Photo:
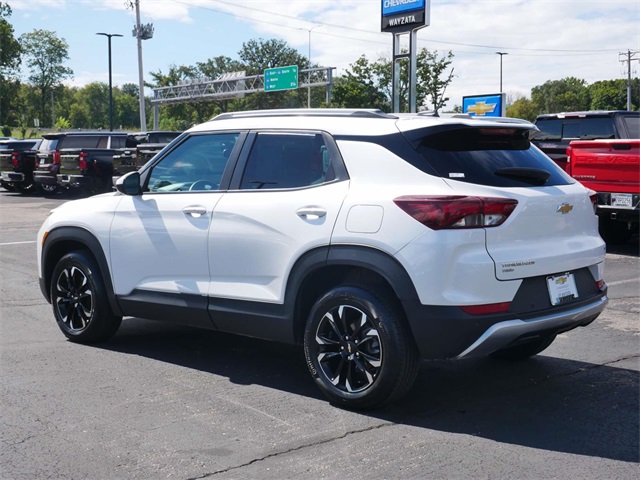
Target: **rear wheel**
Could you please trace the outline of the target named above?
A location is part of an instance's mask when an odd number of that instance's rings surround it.
[[[122,319],[112,313],[100,272],[94,260],[86,252],[73,252],[62,257],[54,269],[51,285],[51,301],[55,318],[64,335],[71,341],[81,343],[88,343],[106,340],[115,334],[119,327]]]
[[[523,360],[535,355],[541,352],[551,345],[557,336],[555,334],[548,336],[542,337],[534,341],[497,351],[491,354],[492,357],[505,360],[510,360],[514,361]]]
[[[19,184],[16,184],[16,190],[23,194],[29,194],[35,191],[36,187],[34,182],[32,181],[34,180],[26,180]]]
[[[367,287],[341,286],[333,289],[317,300],[310,313],[304,334],[304,348],[307,364],[319,388],[332,403],[349,408],[375,407],[398,399],[411,388],[417,372],[417,350],[409,333],[404,316],[393,297],[382,291]]]
[[[49,195],[57,193],[59,189],[59,185],[45,184],[40,184],[40,188],[45,194]]]

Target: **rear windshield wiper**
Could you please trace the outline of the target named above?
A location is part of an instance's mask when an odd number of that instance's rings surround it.
[[[519,167],[511,167],[509,168],[503,168],[499,169],[494,172],[497,175],[512,178],[529,183],[533,185],[541,186],[544,185],[551,175],[551,173],[545,170],[533,168]]]

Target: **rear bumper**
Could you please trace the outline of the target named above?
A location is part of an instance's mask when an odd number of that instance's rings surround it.
[[[17,172],[13,172],[3,171],[1,172],[0,173],[0,177],[1,181],[9,183],[20,183],[24,181],[25,177],[24,173]]]
[[[65,187],[82,188],[89,188],[94,185],[94,181],[93,177],[78,175],[62,174],[58,174],[56,177],[58,185]]]
[[[57,181],[56,176],[52,173],[45,171],[34,171],[34,183],[41,185],[57,185]]]
[[[464,358],[488,355],[509,345],[526,338],[539,336],[543,333],[547,335],[561,333],[577,327],[587,325],[597,318],[609,301],[606,295],[589,304],[559,313],[526,320],[517,319],[500,322],[490,327],[471,345],[454,358]]]

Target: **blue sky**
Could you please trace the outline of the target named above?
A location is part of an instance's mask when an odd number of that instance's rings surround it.
[[[572,76],[592,82],[626,77],[626,64],[621,63],[619,53],[640,49],[640,2],[636,0],[431,0],[431,25],[418,33],[418,48],[453,52],[454,81],[447,91],[450,106],[462,103],[462,96],[497,92],[499,88],[500,51],[509,53],[503,59],[503,90],[512,98],[529,95],[531,88],[544,82]],[[260,38],[281,38],[307,56],[311,37],[311,61],[343,71],[363,53],[371,60],[391,55],[393,37],[379,32],[381,0],[140,0],[142,23],[154,23],[154,38],[143,42],[144,79],[150,80],[149,71],[167,72],[171,65],[191,65],[222,54],[236,59],[244,41]],[[17,36],[38,29],[52,30],[67,41],[74,78],[66,83],[80,85],[95,81],[108,82],[107,40],[96,32],[117,33],[125,36],[112,39],[113,81],[115,85],[138,82],[137,44],[131,32],[135,23],[135,13],[125,7],[125,0],[5,0],[13,10],[11,21]],[[633,75],[637,78],[640,62],[632,61]]]

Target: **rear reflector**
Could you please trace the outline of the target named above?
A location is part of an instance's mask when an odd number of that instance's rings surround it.
[[[484,315],[500,313],[504,313],[508,312],[510,308],[511,302],[502,302],[504,303],[488,304],[483,305],[463,306],[458,307],[466,313],[472,315]]]
[[[404,196],[394,199],[394,203],[413,218],[432,230],[451,229],[485,228],[499,226],[505,221],[517,206],[517,200],[512,199],[488,197],[454,196]]]

